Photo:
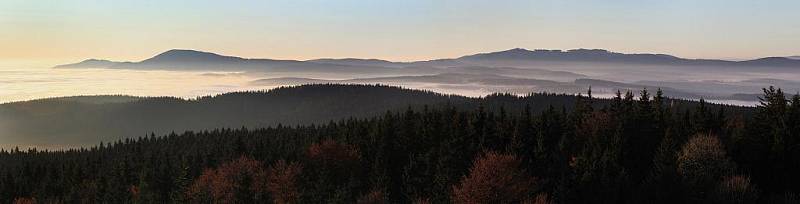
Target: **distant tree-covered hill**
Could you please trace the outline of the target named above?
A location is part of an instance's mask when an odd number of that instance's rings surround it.
[[[500,94],[488,96],[485,100],[452,95],[445,95],[432,92],[377,85],[330,85],[308,85],[279,88],[267,91],[239,92],[206,97],[190,100],[168,97],[143,98],[119,96],[90,96],[58,98],[0,104],[0,140],[7,146],[90,145],[101,142],[145,135],[152,133],[164,134],[189,130],[202,130],[218,128],[265,127],[279,124],[290,125],[321,123],[348,117],[361,118],[375,116],[391,110],[419,109],[426,105],[431,106],[450,104],[455,107],[472,109],[482,105],[496,111],[501,106],[509,111],[517,111],[528,105],[535,111],[542,111],[550,106],[570,109],[576,98],[570,95],[536,94],[522,97]],[[694,102],[684,101],[674,101],[682,106],[693,106]],[[608,100],[598,100],[598,104],[608,103]],[[731,110],[747,108],[730,108]]]
[[[102,140],[114,140],[127,137],[141,136],[154,132],[159,134],[168,133],[172,131],[199,130],[221,127],[263,127],[280,123],[287,124],[304,124],[325,122],[345,117],[361,117],[375,115],[386,111],[421,104],[435,104],[450,101],[456,102],[469,100],[465,97],[449,96],[430,92],[410,90],[383,86],[308,85],[304,86],[281,88],[265,91],[231,93],[188,100],[169,97],[140,98],[136,100],[120,101],[119,97],[115,103],[104,103],[114,98],[107,96],[91,96],[47,99],[5,104],[0,105],[0,141],[11,144],[94,144]]]

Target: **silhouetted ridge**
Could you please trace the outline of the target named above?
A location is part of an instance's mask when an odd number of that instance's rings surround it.
[[[332,59],[318,59],[305,61],[289,60],[257,59],[249,59],[193,50],[175,49],[159,54],[149,59],[139,62],[116,62],[104,60],[89,60],[79,63],[55,66],[67,68],[117,68],[134,69],[138,68],[153,69],[241,70],[262,70],[277,69],[277,71],[332,71],[357,73],[372,72],[379,73],[397,71],[399,67],[417,67],[412,72],[425,71],[435,71],[429,66],[469,66],[473,61],[516,60],[592,63],[646,64],[659,65],[702,66],[800,67],[800,60],[784,57],[771,57],[745,61],[730,61],[710,59],[686,59],[664,54],[629,54],[614,52],[602,49],[545,50],[529,50],[521,48],[515,48],[509,50],[464,56],[456,59],[440,59],[412,62],[394,62],[377,59],[360,59],[354,58]]]
[[[680,62],[686,60],[674,56],[661,54],[627,54],[612,52],[601,49],[576,49],[564,51],[560,50],[528,50],[520,48],[516,48],[510,50],[466,56],[459,58],[466,60],[533,60],[554,61],[603,62],[636,62],[661,63]]]
[[[57,68],[107,68],[115,65],[121,63],[119,62],[115,62],[107,60],[92,59],[89,59],[73,64],[59,65],[54,67]]]
[[[233,62],[237,61],[244,60],[243,58],[227,56],[225,56],[213,53],[191,50],[187,50],[173,49],[157,55],[151,58],[145,60],[140,63],[216,63]]]
[[[369,59],[347,58],[337,59],[325,58],[317,59],[305,61],[308,62],[328,64],[346,65],[361,66],[402,66],[404,63],[393,62],[385,60],[377,59]]]
[[[564,51],[560,50],[528,50],[519,48],[509,50],[471,55],[458,58],[460,60],[484,61],[499,60],[520,60],[543,61],[566,62],[581,62],[633,64],[675,65],[686,66],[743,66],[766,67],[800,67],[800,60],[787,57],[770,57],[744,61],[730,61],[711,59],[686,59],[664,54],[628,54],[613,52],[601,49],[576,49]]]
[[[757,66],[795,66],[800,65],[800,60],[793,59],[785,57],[766,57],[768,58],[763,58],[752,60],[744,61],[740,62],[740,63],[748,65]]]

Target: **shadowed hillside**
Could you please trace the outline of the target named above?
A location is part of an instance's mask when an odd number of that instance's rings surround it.
[[[658,93],[643,92],[635,96],[631,93],[605,100],[559,95],[536,95],[524,97],[497,95],[479,99],[451,97],[424,92],[379,86],[311,85],[254,93],[235,93],[188,102],[176,100],[175,104],[188,103],[211,104],[248,109],[256,105],[240,98],[263,97],[260,103],[283,104],[270,110],[284,110],[309,114],[319,111],[334,113],[340,110],[369,110],[384,105],[391,107],[408,98],[446,99],[452,104],[383,112],[377,116],[358,119],[351,118],[309,125],[219,129],[123,139],[87,148],[52,151],[13,149],[0,152],[0,202],[87,203],[430,203],[797,203],[800,153],[795,148],[800,142],[795,136],[800,132],[800,95],[788,101],[782,90],[765,89],[761,106],[747,109],[667,100]],[[158,110],[180,109],[160,98]],[[347,97],[370,101],[352,105]],[[329,102],[320,108],[309,99]],[[231,119],[222,113],[219,118]]]
[[[575,100],[575,96],[547,94],[536,94],[524,97],[519,97],[508,95],[492,95],[483,100],[452,95],[445,95],[431,92],[376,85],[304,85],[293,87],[287,87],[264,91],[231,93],[188,100],[170,97],[138,98],[118,96],[89,96],[46,99],[4,104],[0,105],[0,136],[6,144],[17,145],[37,145],[60,144],[82,145],[145,135],[152,133],[163,134],[188,130],[201,130],[225,127],[235,128],[242,127],[264,127],[279,124],[293,125],[300,124],[322,123],[343,118],[376,116],[390,110],[402,110],[411,107],[419,109],[424,105],[433,106],[448,104],[461,108],[473,108],[483,105],[490,109],[495,110],[502,106],[509,110],[520,110],[526,105],[530,105],[534,111],[541,111],[552,105],[557,108],[565,107],[569,109]],[[685,101],[675,101],[679,104],[690,106],[697,103]],[[607,100],[598,100],[598,104],[607,103]]]

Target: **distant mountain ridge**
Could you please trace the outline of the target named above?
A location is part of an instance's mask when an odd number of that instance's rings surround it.
[[[425,61],[407,62],[395,62],[377,59],[359,59],[355,58],[333,59],[326,58],[302,61],[296,60],[252,59],[223,55],[207,52],[183,49],[173,49],[139,62],[117,62],[106,60],[91,59],[76,63],[56,66],[56,68],[87,68],[162,69],[209,69],[213,70],[226,69],[233,67],[249,69],[291,68],[300,69],[310,69],[318,71],[334,71],[341,69],[352,71],[367,71],[384,68],[431,66],[451,66],[467,64],[476,61],[500,61],[504,60],[525,61],[600,63],[622,63],[664,65],[746,66],[761,67],[795,67],[800,68],[800,60],[793,57],[770,57],[741,61],[734,61],[711,59],[687,59],[665,54],[628,54],[599,49],[545,50],[530,50],[519,48],[509,50],[469,55],[453,59],[437,59]]]
[[[56,68],[107,68],[112,67],[125,62],[117,62],[106,60],[91,59],[87,59],[78,63],[61,65],[56,66]]]
[[[457,59],[466,60],[484,61],[487,60],[534,60],[545,61],[570,62],[620,63],[644,64],[663,65],[693,65],[716,66],[752,66],[775,67],[796,67],[800,68],[800,60],[787,57],[769,57],[750,60],[738,61],[734,61],[714,59],[687,59],[665,54],[631,54],[619,53],[601,49],[576,49],[563,51],[561,50],[528,50],[520,48],[516,48],[510,50],[465,56]]]
[[[308,60],[307,62],[323,63],[328,64],[351,65],[356,65],[371,66],[375,65],[384,66],[398,66],[403,65],[406,63],[393,62],[385,60],[377,59],[369,59],[347,58],[336,59],[330,58],[325,58],[321,59]]]
[[[390,67],[379,65],[373,65],[376,63],[386,63],[375,60],[333,59],[318,60],[317,62],[311,60],[307,61],[287,60],[259,59],[251,59],[193,50],[179,49],[174,49],[159,54],[147,59],[137,62],[117,62],[105,60],[86,60],[78,63],[54,66],[57,68],[100,68],[121,69],[144,70],[188,70],[211,71],[243,71],[266,72],[305,72],[328,73],[393,73],[399,71]]]
[[[244,58],[228,56],[225,56],[213,53],[191,50],[173,49],[157,55],[153,57],[140,62],[141,63],[158,63],[173,62],[177,63],[196,62],[204,63],[211,62],[216,63],[235,62],[245,60]]]
[[[530,50],[519,48],[509,50],[489,53],[485,53],[465,56],[458,59],[475,60],[536,60],[559,61],[576,61],[580,62],[589,61],[609,61],[626,60],[648,62],[664,62],[686,60],[674,56],[661,54],[625,54],[612,52],[600,49],[577,49],[564,51],[560,50]]]

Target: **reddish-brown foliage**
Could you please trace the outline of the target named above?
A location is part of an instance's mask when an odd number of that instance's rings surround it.
[[[358,150],[354,147],[350,145],[338,143],[336,141],[329,139],[325,139],[319,143],[315,143],[310,146],[308,152],[308,156],[310,159],[319,161],[327,163],[333,163],[348,162],[357,161],[360,157]]]
[[[582,120],[578,125],[576,131],[576,135],[580,136],[589,137],[594,137],[603,136],[611,133],[616,126],[615,122],[610,114],[606,112],[602,112],[598,111],[592,113]],[[580,138],[583,139],[593,139],[591,138]]]
[[[243,196],[236,193],[242,193],[241,189],[246,189],[245,192],[250,193],[255,197],[266,193],[266,174],[260,162],[246,157],[242,157],[238,159],[221,165],[215,169],[206,169],[202,175],[196,179],[187,191],[187,199],[194,202],[204,202],[225,203],[236,202],[238,197]]]
[[[284,160],[280,160],[273,165],[272,165],[268,171],[267,189],[271,194],[275,203],[281,204],[288,203],[296,203],[300,195],[299,190],[298,181],[300,174],[302,171],[302,166],[298,163],[288,163]]]
[[[365,195],[364,195],[357,199],[357,204],[381,204],[386,203],[385,195],[383,191],[379,190],[373,190],[371,191]]]
[[[750,177],[739,175],[724,178],[720,183],[715,194],[714,199],[720,203],[754,203],[757,198],[757,191],[750,181]]]
[[[139,187],[135,185],[131,185],[129,188],[129,193],[130,193],[133,200],[138,200],[138,199],[140,195],[140,191]]]
[[[319,143],[315,143],[310,146],[307,153],[308,157],[311,161],[310,165],[311,165],[315,171],[323,170],[329,173],[328,178],[334,178],[335,183],[346,181],[355,171],[359,164],[360,154],[357,148],[347,144],[339,143],[330,139],[326,139]]]
[[[431,202],[429,198],[418,198],[412,202],[415,204],[430,204]]]
[[[537,194],[533,199],[525,201],[525,202],[522,203],[529,204],[551,204],[553,203],[548,194],[544,193],[539,193],[541,194]]]
[[[530,176],[521,168],[521,161],[513,155],[506,155],[493,152],[489,152],[474,161],[469,174],[460,183],[453,187],[451,198],[454,203],[519,203],[528,199],[535,189],[536,179]]]
[[[16,198],[15,200],[14,198],[13,204],[36,204],[37,202],[35,198]]]

